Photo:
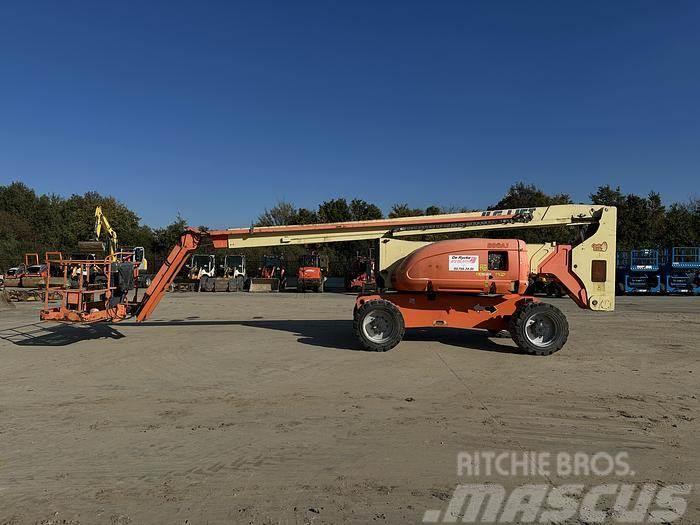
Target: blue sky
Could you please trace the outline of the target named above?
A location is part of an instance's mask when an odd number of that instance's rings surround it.
[[[324,2],[7,2],[0,16],[0,184],[19,179],[41,192],[76,193],[93,190],[114,195],[136,210],[149,225],[164,225],[180,213],[191,223],[216,227],[245,225],[280,198],[309,208],[330,197],[364,198],[388,209],[392,203],[404,201],[419,208],[432,204],[483,207],[497,200],[514,181],[525,180],[552,192],[567,192],[581,202],[601,183],[620,184],[625,191],[644,193],[657,188],[667,203],[697,194],[700,145],[700,3],[692,1],[482,2],[464,1]]]

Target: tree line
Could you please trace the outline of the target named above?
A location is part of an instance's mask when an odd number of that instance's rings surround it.
[[[93,239],[95,206],[100,205],[116,231],[122,246],[144,246],[151,261],[162,261],[188,223],[179,215],[165,228],[152,228],[142,223],[141,218],[125,204],[112,197],[93,192],[67,197],[39,194],[22,182],[14,182],[0,187],[0,272],[22,261],[25,253],[39,253],[42,260],[46,250],[59,250],[66,254],[76,253],[78,241]],[[604,185],[589,195],[591,203],[618,207],[618,250],[641,248],[700,245],[700,199],[692,198],[687,201],[664,205],[659,193],[651,192],[647,195],[626,194],[618,187]],[[369,220],[384,218],[385,214],[379,206],[361,199],[335,198],[323,202],[315,209],[297,207],[291,202],[281,201],[261,213],[254,224],[260,226]],[[488,209],[522,208],[574,203],[569,194],[549,194],[533,185],[520,182],[513,185],[499,201],[492,204]],[[557,241],[574,242],[572,230],[563,228],[556,231],[528,229],[518,231],[490,232],[485,235],[516,237],[529,242]],[[406,203],[395,203],[386,215],[390,218],[473,211],[467,208],[432,206],[417,209]],[[371,241],[358,241],[353,243],[332,244],[322,248],[336,261],[344,261],[358,253],[366,254],[372,246]],[[265,252],[284,253],[289,261],[295,260],[306,249],[302,247],[251,250],[248,255],[252,262]]]

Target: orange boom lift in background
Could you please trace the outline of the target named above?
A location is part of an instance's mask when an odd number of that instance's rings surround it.
[[[546,207],[491,211],[354,222],[231,229],[202,232],[190,229],[185,231],[139,301],[137,287],[131,300],[128,295],[134,287],[128,271],[136,272],[132,254],[121,253],[114,263],[108,259],[95,265],[92,273],[100,276],[99,283],[82,280],[77,289],[63,289],[61,305],[52,309],[46,301],[41,319],[74,322],[118,321],[131,316],[143,322],[151,315],[190,254],[206,236],[215,248],[226,249],[323,243],[375,239],[379,240],[379,294],[358,296],[354,311],[354,329],[359,340],[368,350],[385,351],[399,343],[406,328],[435,327],[474,328],[492,331],[508,330],[518,346],[528,353],[544,355],[560,350],[568,335],[568,322],[561,311],[524,293],[530,277],[541,275],[557,280],[580,308],[611,312],[614,308],[615,276],[616,208],[596,205],[558,205]],[[574,246],[545,243],[529,245],[518,239],[461,239],[437,242],[411,241],[405,237],[511,229],[557,227],[580,228],[581,240]],[[70,260],[56,263],[68,266]]]

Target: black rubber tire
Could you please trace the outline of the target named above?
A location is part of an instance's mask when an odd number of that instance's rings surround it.
[[[239,292],[243,291],[245,284],[245,279],[244,277],[239,275],[234,279],[234,283],[235,291]]]
[[[539,355],[543,356],[553,354],[562,348],[568,339],[569,331],[568,321],[563,313],[557,308],[551,304],[538,302],[527,302],[518,308],[510,320],[509,327],[509,331],[513,340],[521,350],[531,355]],[[545,346],[539,346],[533,343],[528,337],[526,331],[527,321],[534,315],[541,315],[544,314],[554,321],[555,329],[555,334],[550,343]]]
[[[215,283],[214,279],[205,275],[200,278],[198,289],[199,292],[214,292],[215,287]]]
[[[385,352],[396,346],[403,338],[405,331],[405,325],[403,317],[399,309],[392,302],[382,299],[365,302],[354,314],[353,327],[357,338],[365,349],[377,352]],[[390,315],[394,326],[391,336],[387,341],[380,343],[371,340],[364,332],[362,328],[363,322],[366,316],[370,313],[377,310],[382,310]]]

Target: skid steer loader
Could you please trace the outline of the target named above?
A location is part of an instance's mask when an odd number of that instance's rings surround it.
[[[246,263],[245,256],[241,255],[225,255],[223,261],[223,263],[217,267],[216,277],[214,279],[214,286],[213,291],[218,292],[232,292],[243,291],[246,279]]]
[[[249,291],[253,293],[259,293],[283,291],[286,284],[286,265],[283,257],[276,255],[265,255],[262,260],[261,265],[258,269],[257,276],[251,279],[250,284]]]

